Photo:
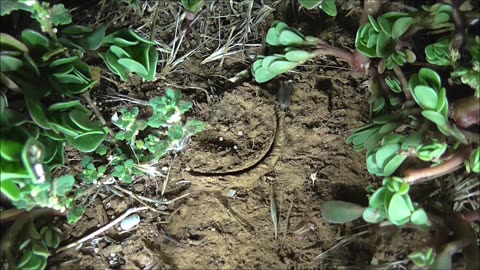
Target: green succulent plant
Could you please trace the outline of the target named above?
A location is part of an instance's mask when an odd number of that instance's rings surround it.
[[[451,65],[452,62],[450,50],[451,45],[451,41],[450,39],[446,37],[442,37],[436,42],[425,47],[425,52],[426,60],[431,64],[437,65],[440,66],[446,66]]]
[[[158,53],[155,47],[154,48],[155,43],[149,40],[143,38],[130,29],[120,30],[105,37],[103,45],[109,46],[108,51],[102,56],[107,66],[113,73],[118,75],[123,80],[128,81],[127,72],[134,73],[146,80],[154,80],[156,73],[158,58]]]
[[[433,250],[433,248],[429,248],[429,249],[422,251],[417,251],[413,252],[408,255],[408,258],[412,261],[419,267],[423,268],[431,265],[434,263],[436,255]]]
[[[299,4],[304,7],[308,9],[313,9],[317,7],[319,7],[328,15],[334,17],[337,15],[337,9],[334,0],[298,0]]]
[[[375,148],[381,141],[384,137],[392,132],[399,127],[402,123],[401,121],[402,115],[398,114],[386,114],[375,117],[370,124],[365,125],[359,128],[353,130],[351,135],[346,139],[346,143],[353,143],[355,151],[360,151],[364,149],[371,150]]]
[[[414,74],[409,80],[408,87],[415,101],[422,109],[422,116],[436,124],[439,131],[448,136],[452,136],[459,141],[463,143],[467,143],[464,136],[454,125],[449,123],[448,118],[448,101],[446,95],[446,89],[442,85],[441,78],[434,70],[426,68],[421,68],[418,74]]]
[[[412,25],[417,21],[413,18],[409,17],[407,13],[393,12],[389,12],[380,16],[376,19],[369,15],[368,17],[369,22],[360,27],[357,32],[355,41],[356,49],[364,55],[370,58],[381,58],[385,59],[385,67],[391,70],[395,64],[402,66],[407,62],[414,62],[416,58],[415,54],[409,49],[398,49],[397,45],[401,37],[408,29]]]
[[[47,264],[47,259],[50,255],[49,249],[54,249],[58,247],[60,243],[61,230],[53,226],[43,226],[39,233],[32,221],[27,225],[28,233],[24,234],[18,247],[18,253],[20,255],[16,265],[12,266],[16,269],[45,269]]]
[[[409,222],[423,229],[428,228],[431,224],[425,211],[413,203],[408,193],[410,186],[402,178],[394,177],[388,177],[383,180],[383,185],[370,196],[368,208],[355,204],[342,201],[328,201],[322,205],[322,215],[324,219],[331,223],[343,223],[351,221],[361,217],[367,222],[372,223],[378,223],[387,220],[393,224],[399,226]]]
[[[262,83],[270,80],[276,76],[292,69],[310,59],[318,55],[318,52],[309,52],[305,49],[311,48],[318,44],[319,39],[311,36],[305,36],[295,29],[280,21],[274,21],[265,38],[267,43],[272,46],[285,47],[283,48],[284,54],[276,54],[269,56],[259,56],[252,66],[252,72],[257,82]]]

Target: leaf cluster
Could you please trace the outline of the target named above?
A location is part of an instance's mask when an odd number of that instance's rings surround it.
[[[190,137],[202,131],[207,124],[194,119],[183,122],[183,115],[191,109],[192,103],[188,101],[182,100],[182,96],[181,91],[167,88],[165,96],[152,98],[148,104],[152,111],[151,116],[144,120],[140,114],[139,108],[135,107],[130,109],[124,108],[120,109],[120,114],[115,114],[111,121],[121,130],[116,135],[116,139],[126,142],[133,152],[135,157],[130,157],[119,148],[115,148],[112,154],[111,163],[114,169],[112,175],[129,184],[133,179],[132,175],[141,175],[147,172],[142,165],[157,161],[170,151],[181,151],[189,141]]]
[[[45,226],[41,228],[40,233],[36,228],[34,222],[29,222],[26,226],[28,231],[21,238],[19,246],[17,247],[19,258],[14,267],[14,269],[45,269],[47,263],[47,259],[50,255],[49,249],[54,249],[58,247],[60,243],[61,230],[54,226]]]
[[[309,36],[305,36],[297,30],[280,21],[275,21],[265,37],[267,44],[282,48],[284,54],[276,54],[269,56],[259,56],[252,66],[252,73],[254,76],[256,81],[260,83],[266,82],[272,79],[276,76],[292,69],[316,55],[305,50],[318,44],[319,40],[317,38]]]
[[[127,72],[134,73],[146,80],[154,80],[156,74],[156,70],[158,59],[158,53],[155,47],[154,48],[155,43],[140,36],[130,29],[124,29],[115,32],[105,37],[103,44],[110,47],[104,56],[102,56],[107,66],[113,73],[118,75],[124,81],[128,81]]]

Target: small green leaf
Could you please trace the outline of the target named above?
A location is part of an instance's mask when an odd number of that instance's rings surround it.
[[[56,4],[50,9],[49,14],[50,21],[54,26],[69,24],[72,22],[72,18],[69,9],[66,9],[63,4]]]
[[[32,246],[32,250],[33,254],[38,255],[43,257],[47,257],[50,256],[50,253],[49,253],[47,248],[44,245],[37,242],[33,242]]]
[[[104,40],[105,36],[105,34],[106,26],[101,26],[100,28],[84,37],[81,38],[77,41],[80,46],[85,49],[90,50],[97,50],[102,44]]]
[[[149,73],[148,72],[143,65],[136,61],[131,59],[126,58],[122,58],[118,60],[119,65],[120,64],[131,73],[137,73],[138,75],[145,76]]]
[[[424,110],[435,110],[437,106],[438,100],[438,96],[436,91],[430,87],[422,85],[419,85],[415,87],[413,92],[415,100]]]
[[[53,181],[53,189],[56,195],[60,196],[61,197],[65,196],[67,193],[71,191],[75,182],[75,178],[71,175],[66,175],[55,178]]]
[[[424,117],[429,120],[440,126],[444,125],[446,122],[446,120],[443,115],[435,111],[427,110],[421,112]]]
[[[40,33],[30,29],[25,29],[27,30],[23,30],[21,34],[23,42],[29,49],[40,52],[44,52],[48,50],[49,45],[49,41],[47,37]]]
[[[305,61],[309,59],[310,55],[307,51],[299,50],[293,50],[291,51],[290,51],[285,54],[285,58],[289,61],[296,62]]]
[[[345,223],[357,219],[362,216],[362,214],[365,208],[357,204],[352,203],[343,201],[326,201],[322,206],[322,216],[327,222],[336,224],[339,223]]]
[[[168,133],[169,139],[173,141],[180,140],[183,138],[184,134],[182,126],[177,124],[174,124],[169,128]]]
[[[390,176],[394,173],[407,157],[407,155],[395,155],[393,158],[388,161],[384,167],[383,172],[384,176]]]
[[[403,196],[399,194],[394,194],[388,206],[388,213],[390,220],[395,221],[400,221],[404,219],[410,217],[411,213],[410,209],[405,200]]]
[[[7,198],[13,201],[16,201],[20,199],[20,190],[13,180],[2,180],[0,186],[1,193],[5,195]],[[4,173],[2,170],[2,174]]]
[[[283,61],[279,60],[280,61],[276,61],[271,64],[268,69],[269,71],[270,72],[274,74],[280,74],[288,71],[294,68],[299,64],[296,62]]]
[[[379,208],[383,207],[385,198],[385,195],[387,191],[385,187],[381,187],[373,194],[372,195],[369,200],[369,205],[374,208]]]
[[[321,4],[321,7],[324,12],[328,15],[334,17],[337,15],[337,9],[334,0],[323,0]]]
[[[385,221],[385,213],[380,209],[373,208],[371,207],[367,207],[364,211],[362,215],[363,219],[367,222],[372,223],[378,223],[383,221],[384,219]]]
[[[67,218],[67,220],[69,224],[76,223],[81,217],[85,211],[85,210],[83,207],[79,206],[75,206],[73,207],[68,209]]]
[[[280,43],[281,44],[285,46],[290,46],[301,45],[303,42],[303,37],[300,36],[294,32],[286,29],[282,31],[279,36],[278,39]]]
[[[392,37],[395,39],[399,39],[408,29],[415,21],[413,18],[409,17],[405,17],[397,19],[393,25],[392,30]]]
[[[8,55],[0,55],[0,71],[3,72],[9,72],[14,71],[18,69],[23,66],[23,62],[15,57]]]
[[[425,211],[421,208],[413,212],[410,217],[412,223],[416,225],[424,225],[429,224],[429,222],[428,217]]]
[[[0,43],[2,47],[2,50],[11,49],[9,48],[13,49],[26,53],[28,53],[29,50],[28,50],[27,46],[12,36],[6,33],[0,33]],[[4,2],[3,0],[2,3]]]

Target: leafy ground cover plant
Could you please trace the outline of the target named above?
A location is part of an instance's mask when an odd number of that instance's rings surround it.
[[[44,269],[49,255],[48,249],[55,249],[59,243],[58,229],[44,227],[38,232],[32,222],[24,222],[37,218],[38,207],[56,210],[58,215],[66,215],[69,223],[78,221],[85,210],[76,201],[90,191],[88,186],[102,179],[116,177],[127,183],[131,183],[133,174],[143,174],[150,171],[147,165],[157,161],[168,152],[182,150],[191,136],[201,131],[206,124],[192,119],[182,123],[182,115],[192,107],[192,102],[183,101],[180,91],[168,89],[165,96],[152,99],[149,104],[154,114],[147,121],[138,119],[138,108],[122,110],[113,122],[122,130],[109,139],[106,133],[115,134],[96,120],[92,120],[92,114],[75,95],[88,92],[100,80],[92,75],[93,67],[83,61],[85,54],[99,54],[109,69],[123,80],[128,80],[128,73],[134,73],[147,81],[155,79],[158,54],[153,42],[141,37],[130,29],[121,29],[106,36],[106,27],[93,28],[70,24],[72,20],[69,10],[61,4],[53,5],[36,1],[2,1],[2,17],[20,9],[29,12],[40,25],[42,33],[32,29],[24,29],[18,38],[1,32],[0,70],[2,85],[0,100],[0,121],[1,193],[7,197],[15,207],[29,212],[19,212],[20,220],[2,250],[11,266],[20,269]],[[55,177],[51,173],[65,162],[65,144],[83,153],[82,165],[85,169],[78,175],[72,174]],[[8,90],[22,95],[27,113],[22,112],[10,106]],[[85,153],[109,154],[110,160],[105,160],[105,165],[96,166],[93,158]],[[30,235],[23,237],[17,237],[24,226],[29,226]],[[146,128],[150,129],[147,137],[137,137]],[[69,25],[59,30],[55,27]]]
[[[414,9],[376,14],[365,8],[355,40],[356,52],[352,53],[331,46],[315,37],[306,36],[282,22],[275,21],[265,37],[266,43],[276,48],[279,53],[267,56],[259,56],[252,66],[252,73],[257,82],[262,83],[288,71],[319,55],[331,55],[343,60],[354,67],[359,54],[368,59],[363,62],[369,76],[369,91],[371,95],[368,101],[373,121],[354,130],[347,140],[358,151],[366,150],[366,163],[369,173],[383,178],[382,185],[377,189],[369,188],[369,203],[366,207],[342,201],[328,201],[322,206],[324,219],[332,223],[345,223],[362,217],[368,223],[387,223],[400,226],[410,223],[421,229],[457,231],[457,238],[462,238],[447,251],[439,246],[432,246],[425,251],[413,252],[410,257],[420,267],[450,267],[452,250],[457,251],[466,246],[473,245],[473,239],[464,238],[454,227],[461,227],[460,223],[446,225],[442,220],[415,203],[409,195],[413,185],[450,173],[463,167],[469,172],[478,174],[480,160],[478,154],[479,135],[476,129],[480,123],[478,92],[478,53],[479,38],[466,30],[473,26],[460,21],[461,16],[468,18],[471,11],[465,8],[461,11],[455,3],[447,1],[431,5],[421,5],[421,9]],[[420,34],[430,36],[432,41],[421,45],[413,43],[413,39]],[[448,93],[452,91],[463,91],[462,98],[450,98]],[[374,10],[379,11],[383,3],[379,0]],[[312,5],[317,5],[322,1],[307,1]],[[411,165],[415,161],[420,164],[420,169]],[[412,69],[410,63],[421,67]],[[469,264],[476,264],[467,258]]]

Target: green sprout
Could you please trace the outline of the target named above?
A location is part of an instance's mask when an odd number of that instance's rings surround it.
[[[429,248],[429,249],[422,251],[416,251],[409,254],[408,257],[411,260],[419,267],[423,268],[432,265],[435,259],[436,254],[434,253],[433,248]]]
[[[317,7],[319,7],[328,15],[334,17],[337,15],[337,9],[334,0],[298,0],[299,4],[304,7],[308,9],[313,9]]]

